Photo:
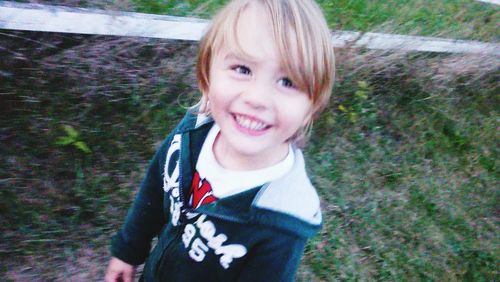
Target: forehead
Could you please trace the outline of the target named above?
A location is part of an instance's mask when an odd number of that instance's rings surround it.
[[[309,88],[308,81],[314,79],[306,70],[311,67],[309,65],[312,58],[309,58],[311,54],[300,39],[305,36],[304,32],[298,32],[297,27],[293,25],[298,21],[297,14],[291,13],[285,9],[278,10],[276,7],[271,7],[259,1],[248,1],[247,5],[240,7],[225,14],[223,19],[216,28],[218,34],[212,44],[213,59],[225,56],[223,53],[232,53],[242,58],[250,58],[256,61],[271,61],[290,76],[297,86],[305,90]]]
[[[266,60],[273,58],[275,59],[279,57],[279,53],[274,35],[270,25],[271,24],[266,14],[266,12],[260,4],[253,3],[242,9],[240,14],[235,20],[231,28],[226,29],[220,51],[233,54],[239,57],[243,57],[255,60]]]
[[[282,11],[277,12],[276,7],[271,7],[260,1],[248,1],[246,5],[241,6],[236,9],[227,11],[224,20],[220,21],[217,27],[217,37],[212,47],[213,52],[217,53],[223,48],[231,49],[231,51],[243,55],[276,55],[282,63],[286,64],[299,59],[299,49],[297,44],[300,40],[295,28],[291,25],[299,19],[295,19],[296,15]]]

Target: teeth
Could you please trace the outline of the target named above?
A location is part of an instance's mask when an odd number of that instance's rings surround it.
[[[244,127],[251,130],[260,130],[264,129],[267,125],[261,122],[255,121],[256,120],[251,120],[239,115],[237,115],[236,118],[237,123],[243,127]]]

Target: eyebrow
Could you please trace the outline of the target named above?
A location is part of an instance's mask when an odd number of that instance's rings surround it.
[[[243,61],[251,63],[258,63],[258,61],[254,58],[251,57],[247,55],[239,55],[233,52],[229,52],[224,58],[224,60],[234,60]]]

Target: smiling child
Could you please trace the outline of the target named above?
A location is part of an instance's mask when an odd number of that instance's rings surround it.
[[[299,148],[304,142],[313,120],[326,105],[332,89],[334,70],[334,57],[330,34],[323,16],[317,4],[309,0],[236,0],[231,2],[216,15],[201,41],[197,66],[197,75],[202,97],[200,103],[188,112],[182,121],[165,140],[153,158],[124,225],[114,238],[111,246],[112,256],[106,275],[106,281],[132,281],[136,265],[146,262],[141,280],[149,281],[293,281],[306,241],[321,228],[321,216],[319,198],[306,173],[303,156]],[[150,253],[151,239],[158,235],[158,242]]]

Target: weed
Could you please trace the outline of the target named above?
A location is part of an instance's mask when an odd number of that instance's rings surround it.
[[[83,152],[90,155],[91,151],[85,142],[81,140],[80,134],[71,126],[69,125],[64,125],[63,128],[67,135],[66,136],[58,137],[55,143],[56,145],[60,145],[65,146],[72,145],[77,149]]]

